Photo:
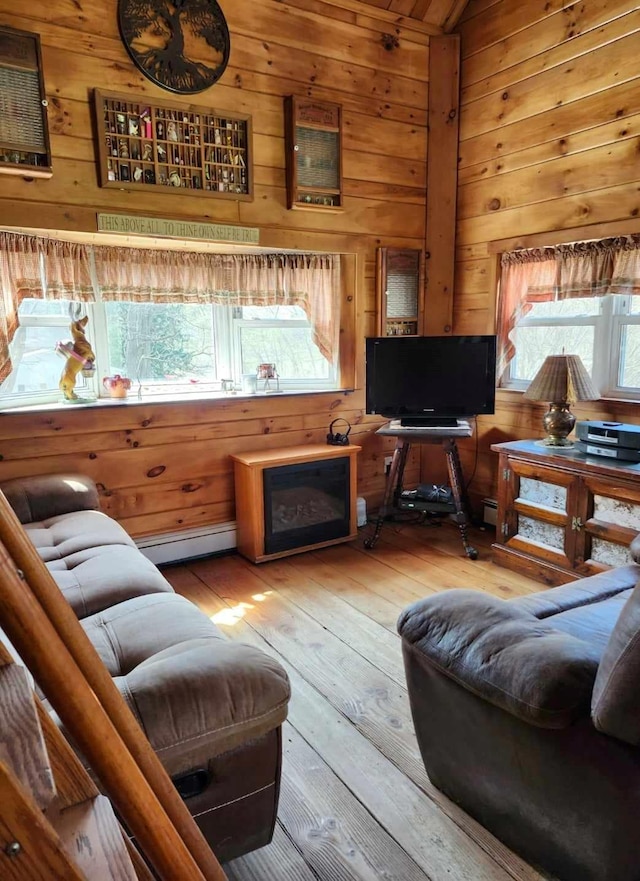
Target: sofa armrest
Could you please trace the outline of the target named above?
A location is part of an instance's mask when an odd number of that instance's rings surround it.
[[[95,483],[86,476],[74,474],[54,474],[12,479],[0,484],[0,488],[22,524],[41,521],[53,517],[78,511],[99,509],[99,498]]]
[[[549,623],[503,600],[477,591],[455,589],[445,591],[414,604],[403,612],[398,622],[408,674],[410,665],[431,665],[469,691],[530,724],[547,728],[564,728],[579,716],[588,714],[593,685],[598,667],[598,653],[582,640],[554,629]],[[410,672],[415,683],[415,669]]]
[[[636,587],[622,609],[603,654],[594,686],[592,701],[592,717],[595,727],[600,731],[636,746],[640,745],[640,702],[638,692],[638,683],[640,672],[640,588]]]

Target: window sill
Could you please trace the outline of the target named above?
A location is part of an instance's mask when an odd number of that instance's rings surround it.
[[[79,403],[53,402],[55,403],[27,405],[18,407],[3,407],[0,402],[0,414],[5,415],[20,413],[71,412],[75,410],[98,409],[106,409],[114,407],[133,407],[155,405],[201,403],[215,403],[239,400],[247,401],[289,397],[346,394],[354,393],[353,388],[343,388],[339,389],[287,390],[276,392],[258,392],[254,394],[246,394],[242,392],[214,392],[177,397],[173,395],[150,395],[138,397],[136,393],[123,399],[101,398]]]

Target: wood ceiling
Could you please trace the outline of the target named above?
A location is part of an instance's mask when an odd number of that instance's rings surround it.
[[[442,32],[449,32],[454,28],[469,0],[363,0],[364,4],[425,23],[429,27]]]

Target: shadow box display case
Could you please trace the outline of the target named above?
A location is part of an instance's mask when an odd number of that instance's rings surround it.
[[[145,98],[94,90],[97,129],[100,179],[100,186],[151,191],[183,192],[241,200],[253,200],[251,138],[251,117],[194,105],[181,106],[178,102],[149,101]]]

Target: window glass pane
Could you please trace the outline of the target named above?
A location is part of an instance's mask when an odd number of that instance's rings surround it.
[[[21,326],[17,331],[12,344],[12,355],[13,371],[0,388],[2,394],[24,395],[57,390],[65,362],[55,351],[56,343],[67,336],[60,327]],[[86,388],[86,381],[79,372],[76,382],[76,392]]]
[[[111,302],[105,304],[106,310],[109,353],[109,371],[143,382],[163,385],[175,382],[216,380],[213,337],[212,308],[206,304],[170,304]]]
[[[20,306],[19,313],[20,317],[31,316],[60,316],[64,323],[71,323],[71,320],[69,311],[70,301],[60,300],[24,299]]]
[[[275,305],[273,306],[244,306],[235,311],[240,313],[235,316],[247,320],[301,320],[306,321],[307,317],[301,306]]]
[[[640,295],[633,295],[628,298],[629,300],[629,313],[635,315],[640,314]]]
[[[640,388],[640,325],[627,325],[622,328],[619,379],[619,386],[629,388]]]
[[[530,311],[526,313],[526,319],[535,318],[593,316],[600,314],[600,299],[596,297],[586,297],[582,298],[569,299],[547,302],[535,303]]]
[[[329,365],[313,342],[310,327],[249,327],[245,326],[240,329],[242,373],[255,373],[259,363],[275,363],[280,378],[303,379],[329,379]]]
[[[511,335],[517,352],[511,364],[511,378],[519,380],[531,380],[547,356],[562,353],[579,355],[587,371],[591,372],[593,367],[594,329],[593,325],[575,326],[519,326]]]

